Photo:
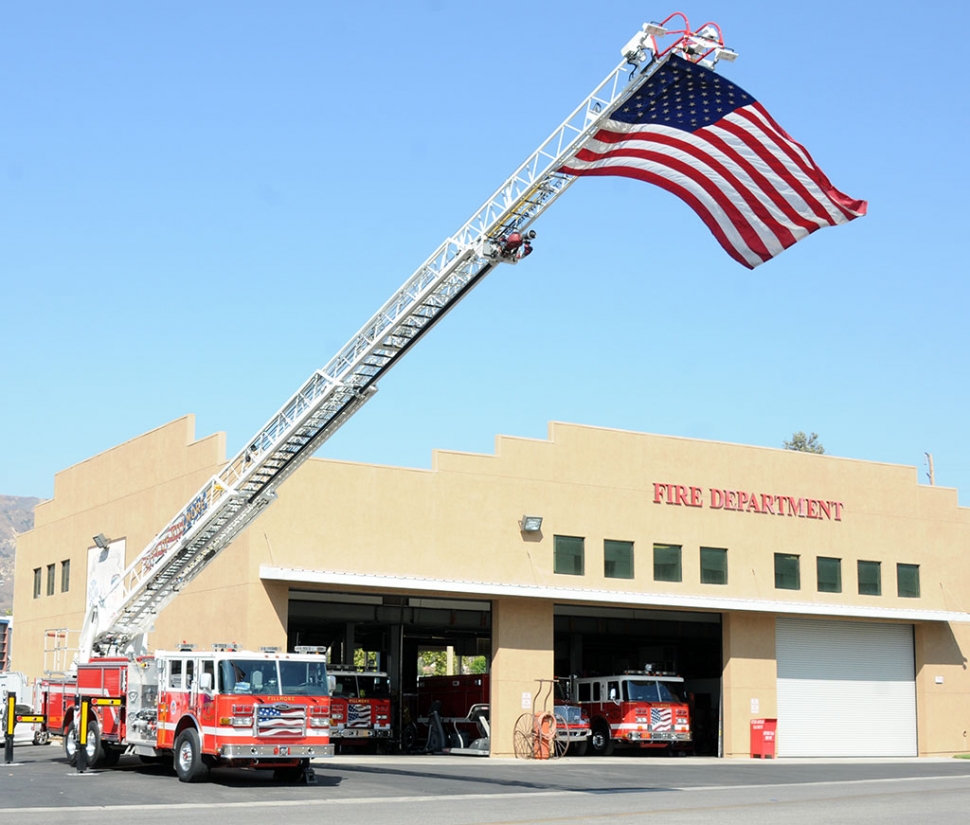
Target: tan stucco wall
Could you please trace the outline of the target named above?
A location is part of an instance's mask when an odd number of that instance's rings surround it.
[[[970,698],[967,687],[968,657],[970,650],[970,624],[925,623],[915,625],[915,639],[917,698],[917,732],[919,751],[921,756],[938,756],[970,752]]]
[[[723,753],[726,758],[750,755],[750,720],[762,718],[777,718],[777,673],[775,653],[775,616],[771,614],[739,613],[727,613],[722,618],[724,672],[723,677],[723,705],[732,712],[725,714],[723,726]]]
[[[307,572],[307,587],[328,590],[327,576],[361,576],[354,589],[367,591],[367,577],[385,576],[381,591],[434,596],[447,584],[449,594],[495,600],[493,637],[498,719],[520,714],[522,685],[547,676],[551,668],[551,601],[546,588],[558,588],[558,602],[702,608],[705,599],[733,599],[736,607],[711,607],[724,615],[725,754],[747,754],[749,718],[775,714],[774,616],[812,605],[865,612],[874,610],[970,611],[970,568],[962,562],[970,543],[970,510],[958,507],[956,491],[919,485],[915,468],[768,449],[552,423],[547,441],[499,437],[494,456],[435,452],[431,471],[312,459],[281,487],[278,500],[159,617],[151,645],[166,648],[185,638],[201,645],[230,640],[251,647],[285,642],[287,582],[260,579],[261,566]],[[194,438],[192,417],[186,417],[57,474],[54,500],[38,506],[35,529],[18,541],[15,667],[37,676],[42,668],[40,636],[45,627],[80,627],[86,552],[95,533],[126,538],[129,562],[224,462],[224,437]],[[970,677],[966,671],[967,625],[916,621],[920,751],[928,754],[966,750],[961,709],[970,705]],[[711,508],[711,489],[839,502],[828,519]],[[31,599],[32,568],[72,558],[72,587],[70,593]],[[603,543],[607,538],[635,542],[635,577],[629,581],[603,576]],[[554,535],[585,538],[585,574],[579,577],[553,573]],[[653,580],[652,545],[656,542],[683,546],[683,582]],[[699,548],[703,545],[728,549],[728,585],[699,582]],[[819,555],[842,558],[843,593],[818,593],[814,562]],[[801,558],[801,590],[775,589],[773,554],[794,553]],[[883,596],[857,594],[856,561],[881,561]],[[894,565],[900,562],[920,565],[921,598],[897,597]],[[698,507],[656,501],[657,484],[698,488]],[[531,625],[550,639],[520,638],[515,622],[534,609]],[[525,536],[517,524],[523,514],[543,516],[542,534]],[[509,748],[510,725],[496,732],[496,749]],[[520,588],[516,597],[500,594],[499,586]],[[519,648],[537,651],[534,657],[515,658]],[[751,714],[751,698],[759,699],[759,713]]]
[[[553,680],[553,606],[551,602],[525,599],[500,599],[493,602],[491,692],[493,709],[490,716],[491,738],[491,756],[506,757],[515,756],[513,734],[517,720],[522,713],[553,712],[549,683],[537,682],[538,679]]]
[[[225,438],[223,433],[195,440],[193,416],[186,416],[56,474],[53,499],[36,506],[34,529],[18,538],[16,563],[18,586],[13,599],[19,642],[15,649],[13,666],[35,678],[45,672],[44,632],[52,627],[80,631],[84,616],[88,549],[94,546],[92,537],[100,532],[112,539],[125,539],[127,563],[131,563],[154,536],[225,462]],[[248,563],[250,534],[244,534],[234,543],[232,551],[216,558],[203,575],[186,587],[175,602],[157,618],[150,642],[153,649],[172,648],[184,639],[205,647],[214,642],[249,641],[255,645],[285,645],[285,618],[282,625],[263,584],[253,572],[259,565]],[[60,593],[60,563],[67,558],[71,563],[71,583],[68,593]],[[46,565],[57,563],[56,594],[46,597]],[[33,599],[33,568],[42,567],[42,597]]]
[[[469,580],[715,597],[932,610],[966,610],[970,574],[957,561],[970,540],[970,509],[958,508],[955,490],[918,486],[914,468],[751,447],[554,424],[549,442],[499,437],[495,456],[436,452],[432,472],[314,460],[281,490],[280,500],[259,523],[273,540],[277,563],[348,572],[362,571],[409,577],[447,577]],[[715,510],[706,505],[711,487],[842,502],[841,521]],[[555,533],[586,538],[586,572],[580,579],[552,573],[552,537]],[[602,571],[603,539],[633,540],[638,550],[634,580],[605,579]],[[653,582],[650,552],[654,541],[684,546],[682,583]],[[699,546],[704,545],[729,549],[729,587],[699,583]],[[802,589],[796,592],[774,589],[773,552],[796,553],[802,555]],[[694,508],[654,503],[654,482],[702,487],[706,506]],[[822,555],[843,558],[843,593],[818,593],[815,587],[815,557]],[[858,559],[883,561],[883,596],[858,596],[854,569]],[[923,586],[919,601],[895,596],[895,563],[920,563]],[[518,530],[517,520],[526,512],[544,516],[541,543],[529,543]]]

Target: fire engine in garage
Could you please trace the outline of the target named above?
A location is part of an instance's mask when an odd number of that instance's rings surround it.
[[[591,725],[590,749],[594,755],[610,755],[616,746],[635,746],[643,748],[683,747],[691,742],[691,723],[689,706],[680,695],[684,679],[676,674],[645,669],[640,671],[630,670],[618,675],[576,678],[572,687],[574,698],[589,717]]]
[[[390,744],[392,735],[391,716],[390,682],[386,672],[333,664],[327,669],[332,681],[330,736],[336,747],[343,749],[370,745],[376,750],[385,750]]]
[[[489,744],[489,711],[490,691],[488,674],[463,674],[465,675],[423,676],[418,679],[417,690],[409,710],[410,721],[402,736],[402,746],[405,751],[468,753],[487,755]],[[585,753],[591,729],[589,720],[582,708],[568,698],[568,688],[558,679],[552,711],[556,720],[556,738],[577,755]]]

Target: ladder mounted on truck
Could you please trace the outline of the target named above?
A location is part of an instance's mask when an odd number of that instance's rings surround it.
[[[116,587],[122,589],[119,608],[108,612],[103,603],[116,598],[114,589],[88,612],[80,638],[79,662],[87,661],[92,653],[136,654],[144,650],[144,637],[157,614],[276,497],[276,489],[376,392],[378,380],[498,263],[519,263],[522,253],[512,251],[508,242],[514,232],[525,238],[532,223],[564,193],[576,177],[558,171],[598,129],[600,124],[642,85],[672,53],[707,66],[735,55],[725,48],[719,27],[709,22],[695,32],[679,11],[659,24],[645,24],[621,51],[623,60],[567,118],[453,235],[449,236],[327,364],[314,372],[220,473],[209,480],[125,570]],[[660,49],[657,38],[667,38],[668,47]],[[683,28],[667,27],[672,20]]]

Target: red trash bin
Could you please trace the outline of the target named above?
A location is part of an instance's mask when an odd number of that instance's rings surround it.
[[[775,758],[775,749],[777,725],[777,719],[753,719],[750,724],[751,728],[751,738],[750,749],[752,758]]]

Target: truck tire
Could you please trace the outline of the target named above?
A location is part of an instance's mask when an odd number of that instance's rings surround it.
[[[593,723],[591,736],[589,741],[593,754],[599,756],[607,756],[611,755],[614,749],[614,742],[611,736],[611,731],[609,725],[601,719]]]
[[[88,734],[86,767],[91,768],[99,766],[103,758],[100,730],[96,720],[92,719],[88,726]],[[68,763],[72,768],[77,766],[77,743],[76,720],[72,720],[65,732],[64,741],[65,753]]]
[[[174,750],[174,767],[180,781],[189,783],[196,781],[208,773],[208,765],[203,761],[199,734],[195,728],[190,727],[183,730],[176,738]]]
[[[418,731],[415,723],[409,723],[403,728],[401,739],[401,750],[406,754],[411,754],[415,752],[417,748],[418,736]]]
[[[588,738],[575,743],[570,746],[570,755],[579,757],[586,756],[588,749]]]

